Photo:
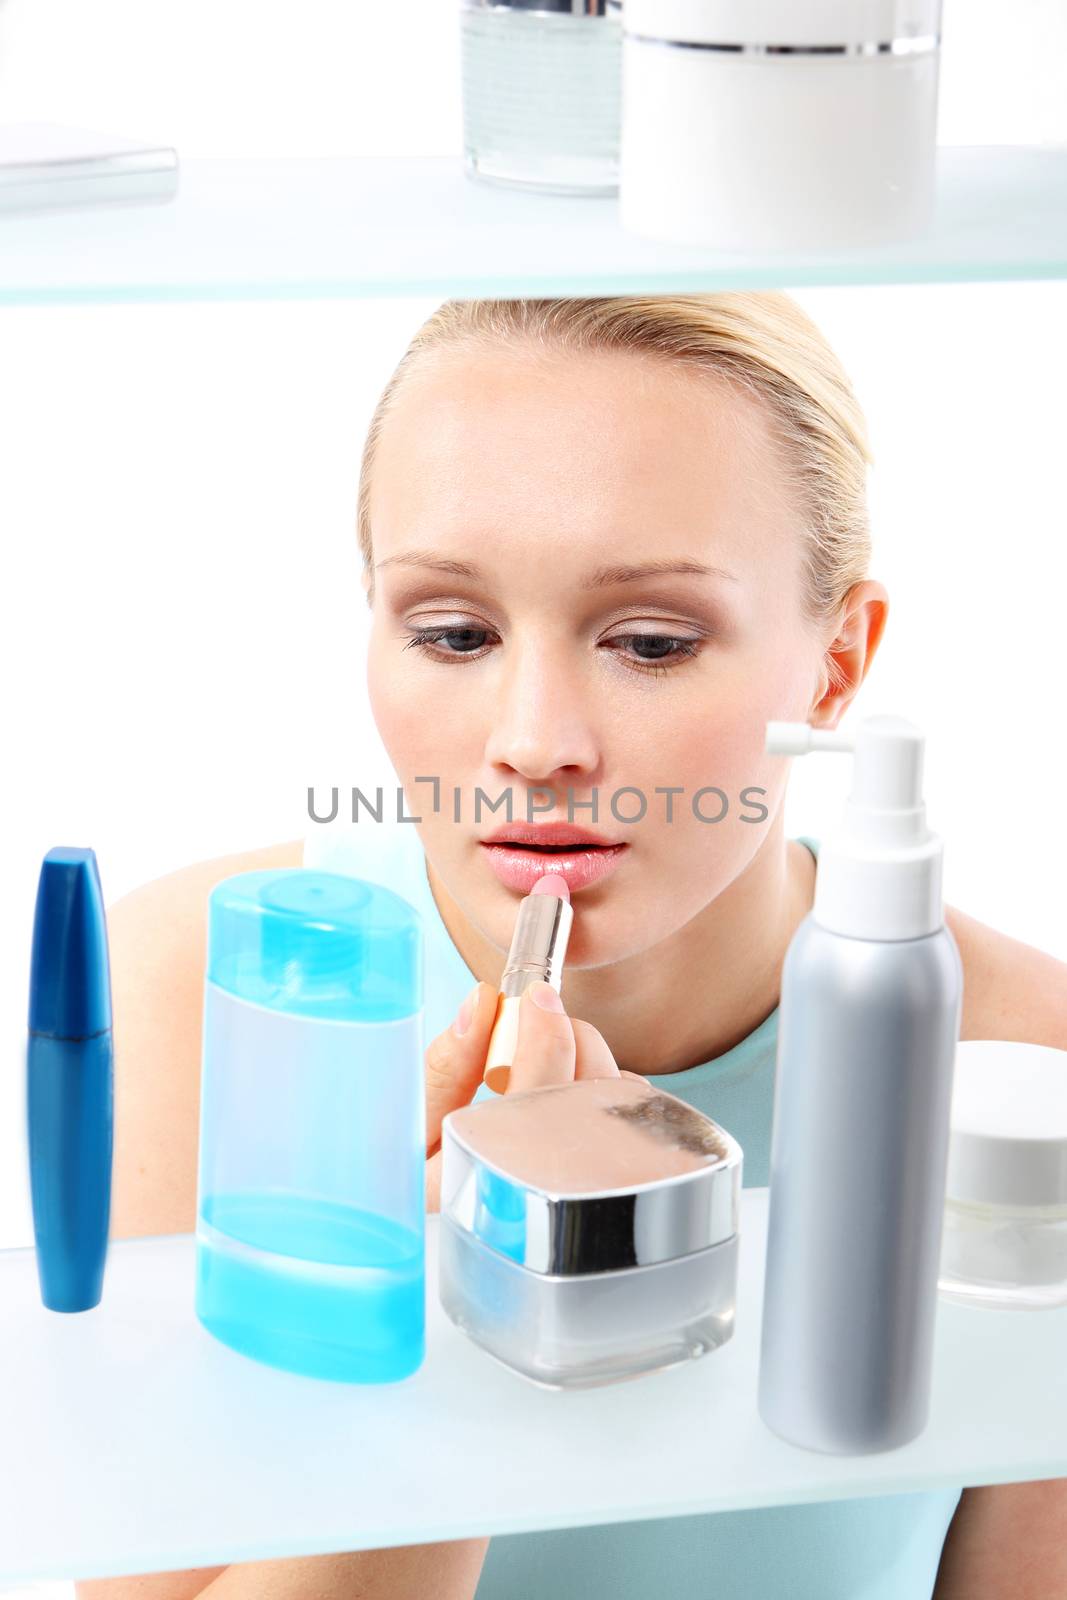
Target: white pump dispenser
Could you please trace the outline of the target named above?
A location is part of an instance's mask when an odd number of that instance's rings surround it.
[[[767,752],[792,755],[816,751],[850,751],[854,753],[852,788],[839,829],[820,844],[813,918],[826,929],[856,938],[891,940],[918,938],[936,931],[943,923],[942,872],[944,843],[928,827],[922,794],[924,735],[912,722],[892,715],[873,715],[861,722],[854,738],[838,732],[817,729],[805,723],[768,722],[766,744]]]

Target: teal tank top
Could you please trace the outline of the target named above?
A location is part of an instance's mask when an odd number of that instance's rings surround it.
[[[930,1600],[947,1531],[963,1490],[956,1486],[944,1489],[492,1537],[474,1600],[651,1600],[662,1594],[736,1600]],[[367,820],[360,824],[321,824],[305,839],[304,862],[307,867],[352,874],[380,882],[406,898],[420,913],[424,931],[425,1042],[447,1029],[476,978],[460,956],[440,916],[429,885],[423,849],[414,824]],[[768,1185],[778,1008],[728,1052],[694,1067],[656,1079],[659,1086],[711,1116],[739,1140],[744,1153],[743,1185],[750,1188]],[[801,836],[817,860],[818,841]],[[475,1099],[493,1094],[483,1084]]]

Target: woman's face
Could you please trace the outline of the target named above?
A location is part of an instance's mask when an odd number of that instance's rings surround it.
[[[492,351],[446,350],[423,360],[383,427],[369,496],[376,588],[367,678],[373,713],[436,874],[463,913],[496,948],[507,951],[522,888],[501,880],[485,840],[509,821],[506,806],[474,816],[477,789],[493,800],[510,791],[512,822],[570,821],[624,847],[609,873],[584,886],[574,868],[568,966],[595,966],[624,959],[667,938],[717,897],[752,860],[779,812],[789,763],[763,752],[767,720],[807,720],[818,697],[824,644],[802,612],[800,522],[762,404],[721,381],[627,353],[533,352],[507,347]],[[428,776],[440,779],[440,810],[433,803]],[[431,563],[463,563],[463,574]]]

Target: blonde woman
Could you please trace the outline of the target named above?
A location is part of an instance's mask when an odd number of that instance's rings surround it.
[[[230,872],[303,861],[378,878],[410,896],[423,912],[427,936],[428,1193],[434,1206],[441,1117],[479,1092],[495,997],[528,864],[490,840],[501,814],[474,816],[473,795],[511,789],[519,821],[528,798],[559,797],[534,820],[572,822],[598,837],[544,861],[571,879],[575,917],[565,977],[566,1013],[523,1002],[522,1042],[512,1087],[629,1069],[712,1113],[742,1141],[746,1184],[767,1183],[778,997],[783,953],[812,900],[818,841],[786,838],[782,813],[789,763],[763,753],[769,718],[837,726],[858,694],[886,628],[888,593],[869,573],[864,423],[845,374],[816,328],[788,298],[772,293],[659,298],[445,303],[417,334],[380,401],[365,446],[358,515],[366,599],[372,610],[368,684],[372,712],[418,825],[314,830],[309,841],[193,866],[130,895],[111,911],[117,1062],[115,1236],[194,1230],[200,1022],[206,894]],[[353,1595],[451,1600],[647,1600],[664,1593],[760,1600],[1023,1600],[1067,1592],[1067,1484],[1055,1482],[899,1495],[226,1567],[77,1584],[80,1599],[338,1600]],[[948,908],[966,974],[962,1037],[1030,1040],[1067,1049],[1067,965]],[[606,803],[623,786],[648,797],[647,815],[623,827]],[[447,803],[434,813],[416,780],[431,774],[464,797],[459,823]],[[709,784],[728,797],[722,821],[708,826],[688,801]],[[637,1459],[614,1464],[620,1475],[645,1471]],[[763,817],[741,798],[761,789]],[[681,793],[669,822],[664,790]]]

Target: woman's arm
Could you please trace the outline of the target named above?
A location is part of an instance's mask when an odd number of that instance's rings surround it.
[[[1056,1600],[1067,1593],[1067,1480],[1060,1479],[969,1488],[965,1490],[948,1529],[932,1600]]]
[[[228,1566],[76,1583],[77,1600],[200,1600],[299,1600],[433,1600],[474,1596],[489,1542],[488,1537],[440,1544],[425,1544],[389,1549],[233,1564]]]
[[[942,1555],[932,1600],[1046,1600],[1067,1595],[1067,1478],[966,1488],[951,1522]],[[1003,1039],[1044,1044],[1067,1050],[1067,964],[948,908],[946,918],[959,947],[964,969],[964,1013],[961,1031],[962,1039]]]
[[[111,1238],[194,1232],[197,1191],[201,1030],[208,897],[215,884],[232,873],[302,864],[300,841],[197,864],[145,885],[108,909],[115,1051],[115,1098]],[[205,1593],[212,1600],[390,1600],[471,1600],[489,1541],[481,1538],[446,1543],[218,1566],[74,1583],[77,1600],[190,1600]]]

